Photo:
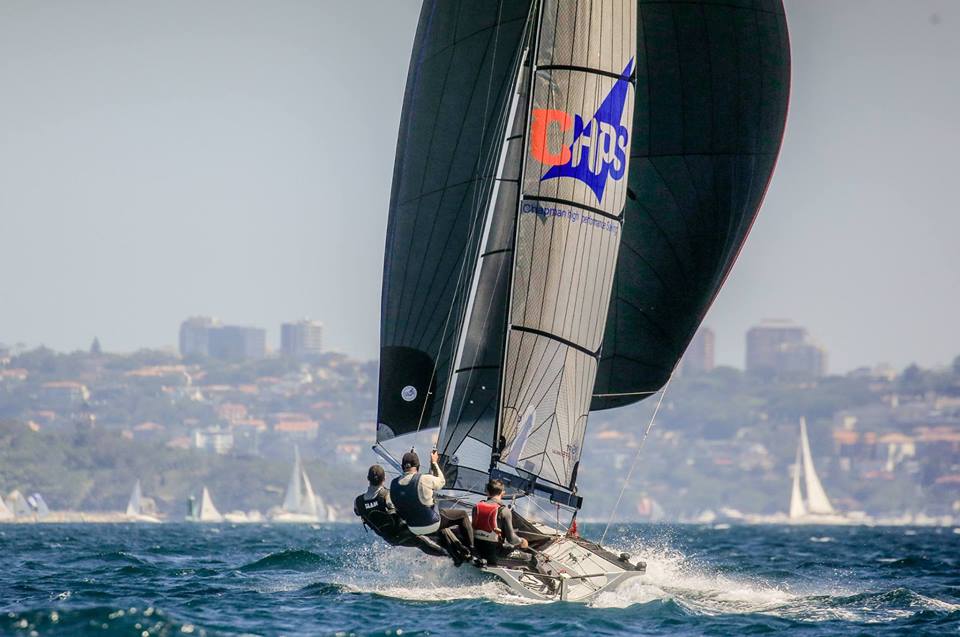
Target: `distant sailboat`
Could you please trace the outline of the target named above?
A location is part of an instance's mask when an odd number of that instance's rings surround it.
[[[196,522],[204,522],[215,523],[222,522],[224,519],[213,503],[209,490],[204,486],[202,490],[202,494],[198,506],[195,498],[190,498],[190,511],[186,520]]]
[[[154,516],[146,513],[144,504],[146,499],[142,496],[141,484],[140,480],[137,480],[132,491],[127,505],[125,515],[132,521],[157,523],[161,521]]]
[[[8,496],[8,503],[15,517],[20,518],[26,518],[31,516],[33,512],[26,499],[19,490],[13,490]]]
[[[44,518],[50,514],[50,510],[41,494],[35,493],[27,498],[27,502],[32,510],[36,515],[38,519]]]
[[[815,470],[809,443],[805,419],[801,417],[800,426],[800,437],[796,454],[789,512],[789,518],[792,523],[814,523],[837,524],[849,522],[843,515],[837,513],[830,501]],[[805,499],[801,490],[800,476],[802,470],[806,495]]]
[[[0,496],[0,521],[8,521],[14,519],[14,514],[12,510],[8,507],[4,501],[2,496]]]
[[[320,499],[316,496],[309,478],[302,464],[298,447],[295,446],[295,459],[290,479],[285,494],[284,500],[280,510],[272,516],[272,521],[283,522],[318,522],[326,519],[326,508]]]

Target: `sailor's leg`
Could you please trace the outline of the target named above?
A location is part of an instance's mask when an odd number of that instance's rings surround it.
[[[431,536],[425,535],[421,536],[416,536],[417,546],[420,550],[429,555],[436,556],[445,557],[449,555],[447,551]]]
[[[493,566],[497,565],[498,551],[498,543],[492,542],[477,540],[475,546],[476,553],[478,557],[486,561],[487,564]]]
[[[447,509],[440,511],[441,519],[441,529],[454,527],[458,527],[462,540],[472,549],[474,545],[474,539],[470,513],[461,509]]]

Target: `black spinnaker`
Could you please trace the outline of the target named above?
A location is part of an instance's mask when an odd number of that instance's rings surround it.
[[[730,270],[756,216],[769,183],[783,138],[790,82],[789,39],[781,0],[746,0],[702,1],[638,0],[637,98],[635,107],[628,196],[620,254],[591,410],[605,409],[633,403],[654,393],[665,384]]]
[[[577,507],[576,478],[589,411],[626,405],[651,395],[666,382],[737,257],[769,184],[783,134],[789,88],[789,45],[781,0],[579,0],[538,0],[534,2],[474,2],[450,0],[424,3],[412,58],[400,130],[387,236],[382,304],[378,444],[389,456],[413,445],[410,434],[440,427],[438,443],[448,472],[448,488],[477,493],[489,475],[499,475],[517,493],[546,492],[554,502]]]

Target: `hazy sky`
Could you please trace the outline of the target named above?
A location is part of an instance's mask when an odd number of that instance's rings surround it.
[[[211,314],[229,322],[265,326],[275,346],[281,321],[307,316],[324,321],[329,347],[372,358],[378,349],[378,310],[385,225],[401,100],[420,2],[245,2],[169,0],[162,2],[5,0],[0,3],[0,342],[84,349],[96,335],[111,352],[175,344],[179,322],[188,315]],[[706,322],[717,331],[719,361],[742,366],[744,331],[765,317],[793,317],[829,349],[832,372],[884,361],[897,365],[947,363],[960,351],[960,218],[957,214],[955,147],[960,139],[960,3],[949,0],[788,0],[793,59],[793,88],[785,145],[767,200],[738,263]]]

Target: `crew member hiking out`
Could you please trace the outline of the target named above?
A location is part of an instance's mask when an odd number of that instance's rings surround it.
[[[367,476],[369,485],[366,491],[356,497],[354,504],[354,512],[362,521],[366,528],[371,529],[388,543],[395,546],[407,546],[417,548],[428,554],[438,556],[446,556],[447,552],[429,537],[413,535],[399,516],[391,500],[389,492],[384,485],[385,473],[382,466],[375,464],[369,468]]]
[[[431,454],[430,474],[421,474],[419,456],[411,450],[403,455],[401,464],[404,474],[393,480],[390,489],[390,495],[398,513],[405,522],[412,533],[422,536],[439,532],[442,542],[449,551],[457,566],[469,557],[473,547],[473,535],[468,512],[461,510],[439,510],[435,500],[435,491],[445,486],[445,479],[438,463],[440,457],[435,449]],[[462,534],[459,538],[453,531],[453,527],[458,527]]]
[[[492,566],[497,564],[498,557],[516,548],[523,549],[529,548],[527,540],[518,536],[513,528],[512,513],[502,502],[504,483],[497,479],[491,479],[486,486],[487,499],[476,504],[472,513],[472,524],[474,531],[476,551],[479,557]]]

